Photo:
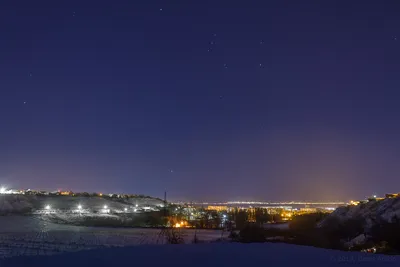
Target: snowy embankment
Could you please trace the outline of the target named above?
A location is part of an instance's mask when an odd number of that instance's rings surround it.
[[[172,245],[154,246],[139,246],[135,247],[102,249],[57,255],[45,257],[41,256],[31,257],[19,257],[0,260],[0,266],[7,267],[38,266],[42,267],[65,266],[94,266],[98,267],[107,266],[144,266],[148,267],[159,266],[172,266],[176,267],[183,266],[187,267],[222,266],[236,267],[243,266],[271,266],[290,267],[299,265],[308,267],[355,266],[400,266],[400,256],[391,256],[375,255],[356,252],[346,252],[283,244],[273,244],[269,243],[259,244],[214,243],[212,244]]]

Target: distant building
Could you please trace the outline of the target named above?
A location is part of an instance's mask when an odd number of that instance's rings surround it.
[[[315,208],[300,208],[300,211],[299,209],[298,214],[302,214],[315,213],[317,212],[317,209]]]
[[[209,206],[208,205],[207,210],[212,210],[221,212],[222,211],[227,211],[228,209],[228,207],[226,206]]]
[[[388,198],[395,198],[400,197],[400,193],[393,193],[391,194],[385,194],[385,197]]]
[[[60,195],[67,196],[72,196],[73,194],[73,192],[71,191],[62,191],[61,190]]]

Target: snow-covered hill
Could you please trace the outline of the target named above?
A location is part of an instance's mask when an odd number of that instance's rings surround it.
[[[315,267],[323,266],[327,267],[336,266],[399,266],[400,256],[392,256],[376,255],[357,252],[347,252],[321,249],[310,247],[271,243],[257,244],[219,243],[213,244],[171,245],[152,246],[148,245],[122,248],[101,249],[50,256],[18,257],[0,260],[0,266],[5,267],[39,266],[44,267],[56,266],[60,267],[65,266],[94,266],[98,267],[107,266],[143,266],[150,267],[155,266],[176,267],[183,266],[187,267],[222,266],[234,267],[239,266],[279,266],[284,267],[300,266]]]
[[[91,212],[95,212],[101,210],[105,206],[112,211],[124,211],[126,209],[132,210],[136,208],[137,210],[146,209],[157,209],[164,204],[161,200],[153,198],[139,198],[141,197],[126,199],[95,197],[60,196],[45,196],[23,195],[0,195],[0,214],[14,213],[38,212],[45,209],[48,205],[52,210],[69,211],[76,210],[79,205],[84,210]]]
[[[371,201],[366,203],[362,203],[355,206],[349,206],[339,207],[319,224],[320,228],[324,226],[333,218],[337,219],[342,222],[350,219],[361,218],[365,220],[365,224],[364,226],[366,230],[370,229],[373,225],[379,222],[385,221],[386,222],[391,222],[395,217],[400,218],[400,198],[387,198],[383,200]]]

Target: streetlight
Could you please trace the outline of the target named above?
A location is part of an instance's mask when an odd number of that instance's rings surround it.
[[[108,208],[107,205],[104,205],[104,209],[107,209]]]
[[[136,204],[136,207],[138,207],[138,204]]]
[[[137,209],[134,209],[134,212],[137,212]]]
[[[82,206],[80,205],[78,205],[78,209],[81,210],[82,208]]]
[[[127,210],[127,208],[124,208],[125,213]]]

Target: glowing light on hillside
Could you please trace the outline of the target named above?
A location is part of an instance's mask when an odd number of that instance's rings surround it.
[[[107,205],[104,205],[104,209],[107,209],[108,208]]]
[[[50,210],[51,208],[51,206],[50,205],[46,205],[45,208],[46,210]]]
[[[82,208],[82,206],[80,205],[78,205],[78,209],[81,210]]]
[[[176,223],[175,226],[176,228],[180,228],[182,226],[178,223]]]
[[[127,208],[124,208],[125,213],[127,210]]]

